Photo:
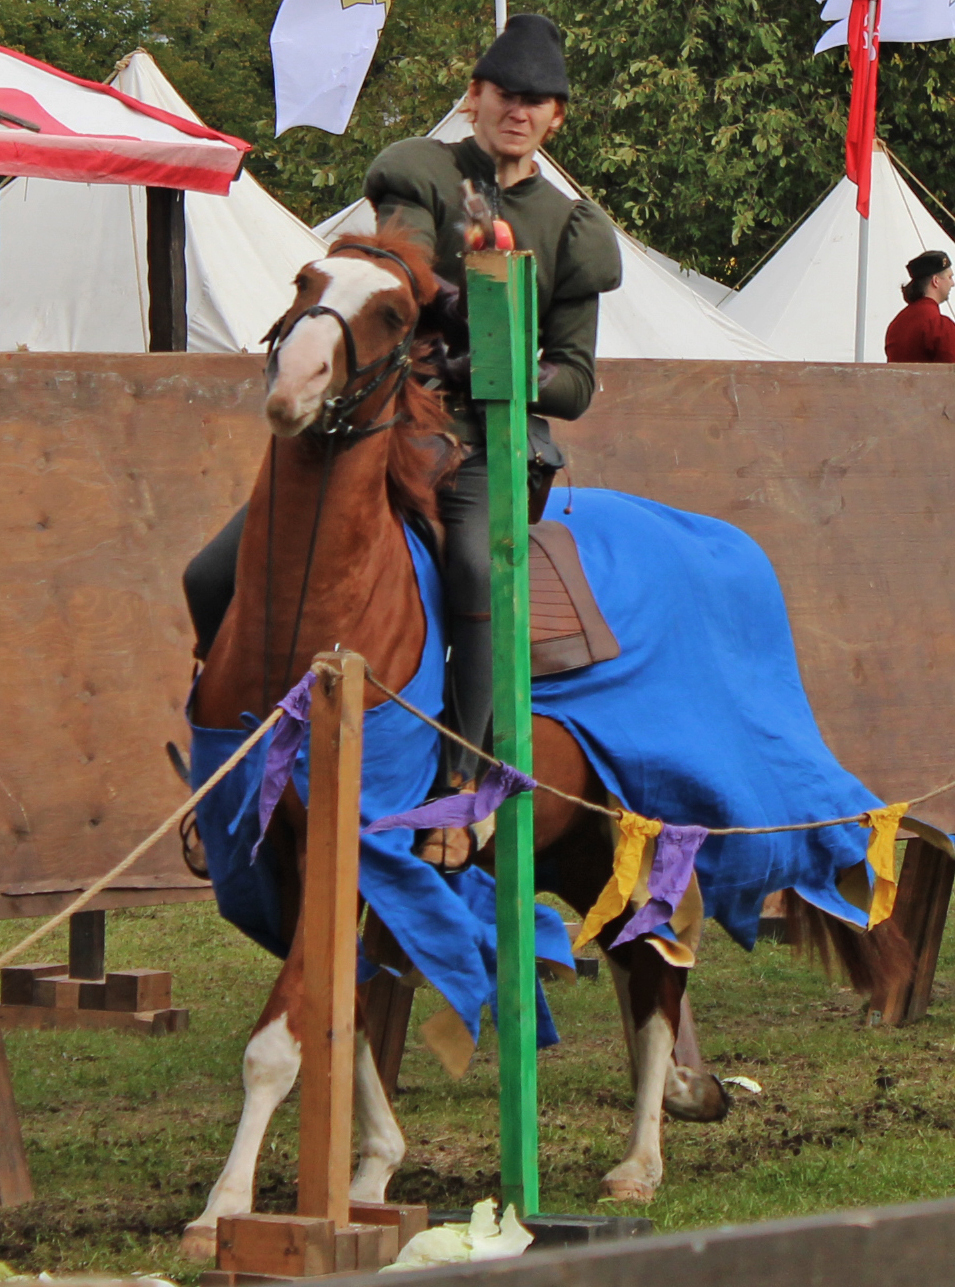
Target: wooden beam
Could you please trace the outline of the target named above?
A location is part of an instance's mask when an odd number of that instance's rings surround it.
[[[497,756],[526,773],[532,772],[527,469],[527,402],[537,394],[536,264],[532,253],[490,251],[466,257],[471,346],[472,396],[486,401],[494,700],[494,749]],[[500,1076],[501,1187],[503,1204],[514,1203],[520,1215],[536,1213],[539,1205],[537,1108],[536,971],[534,943],[534,882],[533,801],[528,792],[505,801],[498,810],[495,841],[498,948],[498,1013]]]
[[[339,1230],[348,1226],[353,1087],[355,988],[357,948],[358,873],[364,662],[356,653],[319,653],[313,664],[319,673],[312,694],[310,786],[306,869],[301,913],[304,941],[304,970],[298,1215],[331,1219]]]
[[[69,921],[69,975],[71,979],[97,980],[105,978],[105,944],[106,912],[102,909],[80,911],[72,915]],[[134,1006],[130,1009],[143,1009],[147,1007]]]
[[[185,229],[184,192],[174,189],[147,187],[147,263],[149,298],[149,352],[185,351],[187,347]]]
[[[21,1134],[4,1041],[0,1034],[0,1206],[11,1206],[32,1200],[33,1196],[32,1185]]]

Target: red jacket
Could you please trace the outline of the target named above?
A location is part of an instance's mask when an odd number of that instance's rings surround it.
[[[909,363],[932,362],[936,363],[955,362],[955,322],[941,315],[939,306],[934,300],[924,297],[905,307],[893,320],[886,331],[885,348],[888,361]]]

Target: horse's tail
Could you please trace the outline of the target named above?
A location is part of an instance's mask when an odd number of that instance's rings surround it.
[[[861,993],[883,993],[891,987],[904,987],[914,974],[915,958],[912,949],[896,923],[890,918],[866,932],[859,932],[837,918],[811,905],[791,889],[785,891],[788,940],[796,952],[807,951],[811,957],[818,957],[829,974],[841,966],[855,990]]]

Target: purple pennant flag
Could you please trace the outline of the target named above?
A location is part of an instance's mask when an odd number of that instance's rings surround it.
[[[425,829],[448,827],[467,827],[483,820],[496,810],[505,799],[521,792],[533,790],[537,785],[535,780],[507,764],[500,764],[491,767],[475,793],[460,793],[440,798],[403,813],[382,817],[362,829],[365,834],[398,828]]]
[[[277,724],[267,751],[259,799],[260,835],[253,849],[251,859],[255,860],[275,808],[291,776],[298,751],[302,744],[311,709],[311,691],[318,677],[311,669],[277,704],[285,713]]]
[[[670,920],[683,897],[691,879],[696,855],[709,833],[706,828],[695,826],[679,827],[665,823],[656,841],[656,849],[648,880],[649,901],[641,907],[617,937],[611,947],[617,947],[653,930]]]

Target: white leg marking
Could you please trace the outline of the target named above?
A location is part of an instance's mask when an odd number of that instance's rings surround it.
[[[365,1033],[357,1033],[355,1061],[355,1106],[360,1138],[360,1161],[350,1188],[350,1196],[354,1201],[384,1202],[387,1185],[405,1155],[405,1142],[382,1086]]]
[[[246,1048],[243,1065],[245,1100],[233,1147],[221,1175],[212,1190],[203,1213],[186,1227],[182,1248],[183,1254],[198,1259],[214,1254],[217,1218],[251,1211],[255,1170],[264,1135],[274,1110],[286,1097],[294,1084],[301,1062],[300,1044],[292,1037],[287,1024],[287,1017],[284,1013],[253,1035]]]
[[[650,1202],[662,1178],[663,1168],[660,1134],[664,1091],[671,1062],[674,1039],[670,1024],[661,1011],[655,1010],[639,1030],[634,1031],[626,972],[611,964],[612,975],[616,987],[631,1056],[631,1066],[635,1092],[633,1124],[624,1159],[604,1177],[601,1187],[605,1194],[623,1200]]]

